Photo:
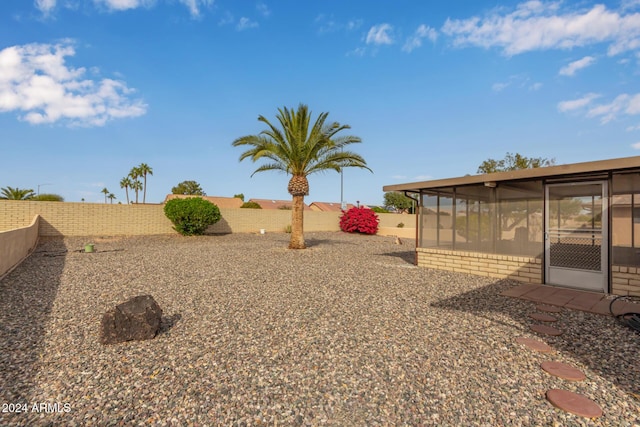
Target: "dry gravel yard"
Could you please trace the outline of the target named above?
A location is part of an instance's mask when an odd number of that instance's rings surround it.
[[[562,311],[558,325],[565,335],[542,339],[558,351],[553,354],[535,353],[514,343],[517,336],[536,336],[529,331],[534,304],[498,295],[515,283],[413,267],[413,244],[393,245],[393,238],[332,233],[307,233],[308,250],[287,251],[288,234],[245,234],[188,238],[173,236],[95,239],[96,253],[73,252],[87,243],[82,239],[43,240],[33,255],[0,282],[0,402],[5,410],[13,404],[27,405],[27,413],[0,413],[0,425],[58,426],[165,425],[394,425],[501,426],[640,425],[640,335],[618,325],[612,318],[568,310]],[[99,323],[103,312],[134,295],[151,293],[164,311],[163,332],[153,340],[105,347],[99,344]],[[556,410],[543,397],[549,388],[562,388],[583,393],[602,406],[605,416],[593,421]],[[573,383],[550,376],[538,367],[544,360],[566,361],[586,372],[587,381]]]

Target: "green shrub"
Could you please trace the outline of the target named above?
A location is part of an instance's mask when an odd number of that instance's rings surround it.
[[[61,196],[57,194],[50,194],[46,193],[48,194],[42,194],[34,196],[30,199],[28,200],[37,201],[56,201],[63,202],[65,199]]]
[[[219,209],[215,204],[198,197],[180,199],[180,198],[169,200],[164,207],[164,212],[167,217],[174,225],[174,229],[182,235],[202,235],[209,226],[219,221],[221,217]]]
[[[241,206],[241,208],[256,209],[262,209],[262,208],[257,202],[249,201],[248,202],[244,202]]]
[[[376,213],[389,213],[389,211],[381,207],[377,206],[374,206],[370,208]]]
[[[402,228],[406,225],[402,222],[401,222],[397,224],[397,228]]]

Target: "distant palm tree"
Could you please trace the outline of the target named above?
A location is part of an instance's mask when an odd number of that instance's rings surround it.
[[[120,187],[125,189],[126,195],[127,204],[129,204],[129,202],[128,189],[131,188],[132,182],[129,176],[122,178],[120,182]]]
[[[138,197],[139,191],[141,191],[143,188],[143,183],[138,180],[134,180],[131,185],[131,190],[132,188],[135,192],[135,202],[137,205],[138,201]]]
[[[146,199],[147,179],[147,175],[153,175],[153,171],[151,167],[145,163],[141,163],[137,168],[139,172],[139,174],[143,177],[144,181],[143,186],[143,204],[146,203]]]
[[[139,181],[139,178],[141,175],[140,171],[138,167],[133,167],[129,173],[129,177],[131,178],[132,182],[131,186],[129,187],[135,191],[135,202],[137,205],[138,201],[138,192],[142,189],[142,185]]]
[[[0,199],[13,200],[26,200],[32,198],[35,194],[33,189],[27,189],[13,188],[8,186],[0,189]]]
[[[110,200],[111,204],[113,204],[113,200],[117,198],[116,197],[113,193],[109,193],[109,195],[107,196]]]
[[[101,191],[105,196],[105,205],[107,202],[107,195],[109,194],[109,190],[106,187],[101,190]]]
[[[257,118],[269,127],[259,134],[240,137],[233,142],[233,146],[248,146],[252,147],[240,155],[240,161],[249,158],[254,162],[265,157],[269,162],[257,168],[254,173],[271,170],[278,170],[292,175],[288,185],[288,192],[293,196],[293,205],[289,249],[304,249],[303,220],[304,196],[309,194],[308,174],[333,170],[339,172],[346,167],[357,167],[369,170],[364,159],[354,152],[343,150],[346,145],[362,142],[360,138],[355,136],[334,137],[337,133],[350,127],[336,122],[325,124],[328,113],[321,113],[310,129],[311,114],[306,105],[300,104],[297,110],[279,109],[276,117],[280,123],[282,129],[278,129],[262,116]]]

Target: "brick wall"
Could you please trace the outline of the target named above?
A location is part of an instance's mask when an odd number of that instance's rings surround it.
[[[542,283],[542,260],[534,257],[511,256],[473,252],[453,251],[434,249],[417,248],[418,266],[497,278],[508,278],[522,282],[537,283]]]
[[[11,230],[5,231],[0,231],[0,278],[12,269],[28,256],[35,247],[38,240],[38,229],[39,217],[35,216],[29,225]]]
[[[25,201],[0,200],[0,231],[14,229],[28,225],[35,215],[39,214],[41,218],[39,232],[41,236],[73,236],[175,234],[170,221],[164,216],[163,205],[151,204],[126,205],[64,202]],[[209,228],[209,233],[257,232],[261,229],[271,232],[282,232],[291,222],[291,210],[243,209],[225,208],[220,210],[222,217],[220,221]],[[305,211],[304,216],[304,231],[339,231],[339,222],[340,212],[325,212]],[[412,227],[415,222],[415,215],[380,214],[380,225],[395,227],[400,221],[408,227]]]
[[[613,265],[612,268],[612,294],[617,295],[627,295],[640,296],[640,268],[617,266]]]

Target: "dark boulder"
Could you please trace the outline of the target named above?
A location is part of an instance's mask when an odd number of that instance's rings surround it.
[[[113,344],[127,341],[138,340],[145,340],[154,338],[160,329],[162,317],[162,310],[151,295],[143,295],[134,297],[123,303],[118,305],[113,309],[104,314],[101,323],[101,335],[100,340],[102,344]]]

